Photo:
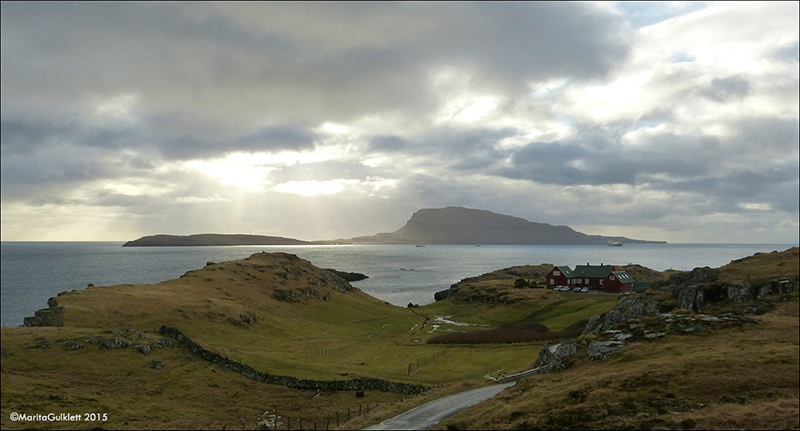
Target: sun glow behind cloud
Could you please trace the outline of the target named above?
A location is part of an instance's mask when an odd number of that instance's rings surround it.
[[[338,180],[320,181],[315,180],[301,181],[290,181],[276,186],[275,190],[280,192],[298,194],[304,196],[327,195],[335,194],[344,190],[348,185],[357,184],[358,180],[352,180],[336,179]]]
[[[265,178],[269,173],[278,169],[278,168],[270,166],[264,166],[251,162],[236,155],[233,155],[224,160],[218,161],[204,161],[198,160],[185,163],[190,168],[196,169],[209,176],[218,179],[224,184],[238,187],[244,189],[256,191],[263,189]]]
[[[63,8],[24,2],[3,2],[2,210],[4,240],[55,238],[45,231],[73,225],[85,213],[86,226],[100,226],[96,214],[123,217],[135,234],[269,227],[277,236],[304,231],[310,217],[321,217],[317,237],[336,236],[362,222],[341,214],[369,213],[376,229],[385,229],[419,208],[453,205],[481,208],[544,222],[590,227],[594,223],[622,236],[633,225],[655,239],[667,232],[698,230],[695,219],[719,223],[720,241],[733,241],[727,232],[741,232],[741,241],[765,241],[747,222],[776,223],[770,238],[794,237],[797,229],[798,12],[796,2],[680,4],[664,3],[556,3],[540,2],[360,4],[352,8],[330,3],[177,4],[164,10],[127,3],[73,3]],[[592,205],[592,213],[573,211],[579,205]],[[291,208],[294,213],[263,211],[267,208]],[[107,229],[119,240],[113,222]]]

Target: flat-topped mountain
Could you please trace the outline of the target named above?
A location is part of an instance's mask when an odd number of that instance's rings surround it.
[[[311,244],[310,242],[289,238],[271,236],[232,234],[198,234],[189,236],[169,235],[158,235],[146,236],[133,241],[126,242],[122,247],[149,246],[215,246],[238,245],[306,245]]]
[[[604,244],[610,241],[625,243],[666,243],[662,241],[650,241],[636,240],[623,237],[610,237],[586,234],[578,232],[567,226],[555,226],[544,223],[531,222],[521,218],[499,214],[484,210],[471,209],[460,207],[447,207],[439,209],[422,209],[413,214],[410,220],[400,229],[394,232],[353,238],[352,242],[358,244]]]

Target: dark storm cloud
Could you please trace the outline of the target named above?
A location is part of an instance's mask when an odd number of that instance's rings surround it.
[[[512,166],[494,170],[495,174],[506,177],[562,186],[625,184],[631,186],[646,186],[648,190],[696,196],[693,200],[675,206],[675,201],[658,211],[674,212],[677,207],[694,208],[698,213],[707,212],[741,213],[752,211],[751,206],[768,205],[770,210],[796,213],[798,205],[798,136],[796,124],[789,120],[750,118],[735,123],[741,132],[723,144],[715,137],[687,137],[667,133],[651,136],[644,145],[623,145],[613,133],[604,139],[597,134],[548,143],[534,142],[512,154]],[[649,217],[639,209],[625,212],[641,218]],[[606,216],[626,217],[611,211]],[[736,151],[726,151],[727,147]]]
[[[211,5],[88,3],[3,4],[3,52],[4,110],[38,95],[66,104],[88,94],[112,95],[119,91],[141,93],[140,109],[162,114],[181,109],[223,118],[235,113],[242,119],[269,116],[285,120],[336,120],[373,111],[404,109],[413,112],[434,107],[428,82],[430,71],[442,67],[463,67],[477,77],[475,84],[512,90],[524,89],[528,81],[565,74],[580,78],[601,77],[626,57],[628,50],[623,19],[586,3],[442,3],[427,5],[369,3],[335,8],[330,19],[349,27],[326,32],[323,13],[333,5],[258,4],[225,6],[226,14]],[[387,23],[396,33],[369,28],[371,21],[386,21],[387,8],[393,14]],[[246,21],[249,10],[254,16],[264,15],[263,25],[257,28]],[[287,29],[291,22],[308,29],[309,37]],[[385,38],[380,43],[372,41],[372,36]]]
[[[428,163],[438,166],[446,166],[455,171],[469,171],[485,169],[504,159],[508,152],[497,147],[504,138],[516,136],[521,132],[513,128],[466,127],[465,128],[441,127],[420,135],[408,138],[389,135],[382,135],[369,138],[369,151],[379,153],[417,155],[425,155],[428,159]]]
[[[780,158],[789,157],[796,154],[800,145],[800,132],[797,119],[774,117],[747,117],[738,120],[730,125],[736,130],[736,137],[733,141],[738,150],[738,154],[734,153],[727,156],[732,157],[744,155],[763,156],[767,154]]]
[[[688,179],[663,180],[653,184],[655,188],[662,190],[690,192],[705,196],[722,210],[726,212],[742,212],[741,203],[763,203],[770,204],[773,208],[785,211],[797,211],[797,200],[798,192],[797,171],[798,167],[796,161],[775,160],[758,170],[742,168],[732,170],[728,172]]]
[[[289,150],[298,151],[313,148],[316,133],[304,127],[290,125],[267,126],[251,133],[238,136],[223,137],[208,137],[197,134],[160,134],[152,132],[142,137],[142,140],[169,159],[179,159],[183,160],[212,157],[219,157],[232,152],[265,152]]]

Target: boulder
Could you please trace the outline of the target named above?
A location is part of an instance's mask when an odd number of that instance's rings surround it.
[[[592,341],[587,348],[587,356],[593,360],[604,360],[608,354],[618,351],[624,347],[624,343],[620,341]]]
[[[547,367],[555,369],[561,369],[565,368],[564,360],[576,354],[578,347],[578,340],[573,340],[549,346],[546,346],[542,348],[535,364],[535,368]]]
[[[699,285],[694,284],[692,285],[677,285],[673,287],[672,294],[677,300],[677,308],[693,311],[702,311],[704,303],[704,295],[703,291]]]
[[[759,293],[758,290],[748,283],[744,283],[739,285],[730,285],[726,286],[726,293],[728,298],[735,302],[744,302],[750,300],[755,299]]]
[[[602,323],[602,315],[594,315],[587,318],[584,329],[581,335],[584,336],[592,332],[599,332],[599,327]]]
[[[100,345],[106,348],[111,350],[115,349],[124,348],[130,347],[133,343],[128,340],[121,340],[117,338],[106,339],[104,338],[98,338],[97,340]]]
[[[79,350],[83,348],[83,344],[77,341],[72,340],[68,340],[70,341],[65,342],[64,347],[66,350],[71,351]]]

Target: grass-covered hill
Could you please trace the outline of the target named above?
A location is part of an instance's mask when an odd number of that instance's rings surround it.
[[[800,373],[798,298],[799,249],[793,248],[785,251],[762,254],[736,260],[720,268],[698,268],[691,272],[674,274],[643,294],[626,296],[626,304],[656,304],[660,310],[620,322],[607,332],[587,331],[577,338],[577,352],[564,360],[565,370],[521,378],[517,385],[494,398],[455,415],[439,424],[436,429],[798,429],[800,422]],[[590,358],[592,343],[621,347],[601,360]],[[703,312],[674,308],[686,304]]]
[[[279,410],[279,415],[318,421],[372,402],[371,417],[390,414],[431,397],[486,383],[485,375],[498,376],[530,368],[543,342],[493,345],[443,345],[427,343],[430,338],[454,330],[483,328],[526,318],[542,306],[572,294],[552,292],[545,297],[534,295],[512,306],[514,311],[499,304],[477,304],[471,308],[441,305],[412,308],[396,307],[372,297],[351,286],[334,271],[321,269],[296,256],[282,253],[260,253],[243,260],[208,264],[177,279],[151,285],[96,286],[64,293],[47,301],[49,306],[26,320],[29,327],[2,328],[2,429],[38,427],[36,423],[9,422],[10,412],[65,412],[80,411],[109,413],[108,421],[93,424],[109,428],[207,428],[225,426],[256,427],[266,411]],[[213,354],[264,374],[325,382],[374,379],[423,385],[431,389],[421,396],[367,389],[363,399],[354,399],[353,391],[307,390],[255,381],[217,362],[206,360]],[[161,327],[177,329],[203,350],[203,356],[168,337]],[[47,427],[74,428],[75,423],[49,423]],[[589,315],[579,313],[569,317],[569,325]],[[601,298],[606,310],[613,306],[613,297]],[[500,288],[513,288],[509,282]]]
[[[354,429],[380,421],[436,397],[483,385],[497,378],[533,368],[544,345],[577,337],[588,342],[608,335],[581,333],[587,318],[618,308],[618,295],[572,293],[520,286],[516,280],[539,281],[553,266],[541,265],[509,268],[460,282],[455,296],[421,307],[396,307],[365,294],[337,275],[287,253],[260,253],[239,261],[210,263],[177,279],[153,285],[97,286],[58,295],[26,323],[39,326],[3,328],[0,370],[0,423],[3,429],[57,428],[158,429],[248,428],[278,427],[338,428]],[[712,327],[697,335],[672,335],[631,344],[603,361],[589,361],[579,352],[562,371],[523,378],[516,387],[495,400],[474,407],[442,424],[460,428],[691,427],[732,427],[734,422],[704,418],[738,417],[742,427],[797,427],[784,413],[797,408],[797,293],[761,299],[760,315],[744,312],[754,302],[702,304],[709,312],[742,315],[739,326]],[[797,249],[787,252],[755,256],[703,274],[709,299],[727,284],[749,282],[756,288],[777,278],[797,277]],[[656,286],[647,295],[672,306],[686,299],[671,297],[670,280],[696,281],[692,273],[667,274],[639,268]],[[11,422],[11,412],[30,414],[63,413],[106,413],[108,420],[91,422]],[[374,381],[390,382],[377,388],[342,390],[342,383]],[[397,389],[410,385],[428,389],[417,395]],[[528,338],[507,340],[497,335],[516,332]],[[299,381],[318,385],[316,390],[292,384]],[[772,422],[757,411],[776,411]],[[441,335],[463,337],[442,341]],[[279,379],[259,379],[263,376],[284,376]],[[192,343],[179,342],[185,335]]]

